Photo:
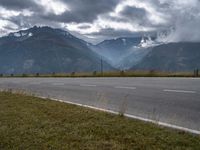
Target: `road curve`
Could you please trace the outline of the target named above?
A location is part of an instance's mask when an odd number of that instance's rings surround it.
[[[52,98],[61,99],[65,101],[87,105],[110,110],[117,112],[124,112],[128,114],[143,118],[162,122],[197,131],[200,131],[200,79],[194,78],[0,78],[0,89],[13,89],[29,91],[38,95]]]

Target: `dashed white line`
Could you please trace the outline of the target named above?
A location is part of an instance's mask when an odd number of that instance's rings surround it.
[[[65,84],[63,83],[53,83],[53,85],[57,86],[61,86]]]
[[[39,85],[41,83],[39,82],[32,82],[29,84],[34,85]]]
[[[166,89],[162,91],[166,92],[170,92],[179,93],[184,93],[195,94],[196,92],[197,91],[192,91],[178,90],[174,90]]]
[[[131,87],[119,86],[114,87],[117,89],[130,89],[135,90],[137,88],[135,87]]]
[[[96,87],[98,85],[94,85],[84,84],[79,85],[82,87]]]

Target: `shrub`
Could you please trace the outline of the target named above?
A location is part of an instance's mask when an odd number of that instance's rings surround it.
[[[38,73],[36,73],[37,78],[40,74]]]
[[[75,72],[73,72],[72,71],[71,76],[75,76]]]
[[[97,71],[94,71],[93,74],[93,76],[96,76],[97,75]]]

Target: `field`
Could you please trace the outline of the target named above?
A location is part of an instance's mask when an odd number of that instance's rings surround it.
[[[0,74],[0,77],[200,77],[199,71],[197,72],[168,72],[151,70],[149,71],[120,71],[102,72],[104,73],[93,71],[95,72],[80,72],[64,73],[60,73],[42,74],[38,73],[34,74]]]
[[[101,150],[120,149],[162,149],[185,150],[183,149],[200,150],[200,138],[199,136],[171,129],[158,126],[157,125],[127,118],[117,115],[113,115],[111,114],[64,103],[28,96],[17,94],[13,94],[6,92],[0,92],[0,149],[60,149],[84,149],[93,150],[97,149]]]

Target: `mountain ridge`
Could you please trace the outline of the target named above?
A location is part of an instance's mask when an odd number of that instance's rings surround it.
[[[87,42],[77,38],[66,31],[58,29],[54,29],[49,27],[36,27],[25,30],[9,34],[8,36],[0,38],[0,50],[1,54],[0,59],[0,73],[35,73],[68,72],[79,72],[96,71],[100,70],[100,56],[95,53],[87,46]],[[104,69],[114,69],[109,64],[105,62]]]
[[[72,35],[70,32],[59,29],[54,29],[48,26],[40,27],[35,26],[29,29],[11,33],[6,36],[0,38],[0,73],[6,74],[17,73],[19,74],[24,73],[48,73],[55,72],[59,73],[66,72],[82,72],[101,71],[101,59],[103,59],[105,71],[117,70],[147,70],[170,71],[190,71],[194,69],[200,68],[200,46],[200,42],[190,42],[168,43],[156,43],[155,38],[147,37],[120,37],[115,39],[105,40],[95,45],[87,42]]]
[[[126,66],[124,65],[128,64],[126,58],[130,55],[132,55],[134,58],[134,55],[140,56],[138,54],[140,53],[139,50],[142,50],[137,46],[141,43],[142,37],[122,37],[114,39],[106,40],[105,40],[101,42],[98,44],[92,46],[91,49],[100,55],[106,58],[109,63],[116,67],[120,69],[124,69],[136,63],[134,61],[129,60],[129,62],[130,64]],[[143,55],[141,52],[141,57],[142,59]],[[137,60],[136,61],[137,63]]]
[[[155,47],[136,65],[131,68],[131,70],[147,70],[166,71],[192,71],[196,69],[200,68],[200,42],[180,42],[178,43],[173,43],[163,44]]]

